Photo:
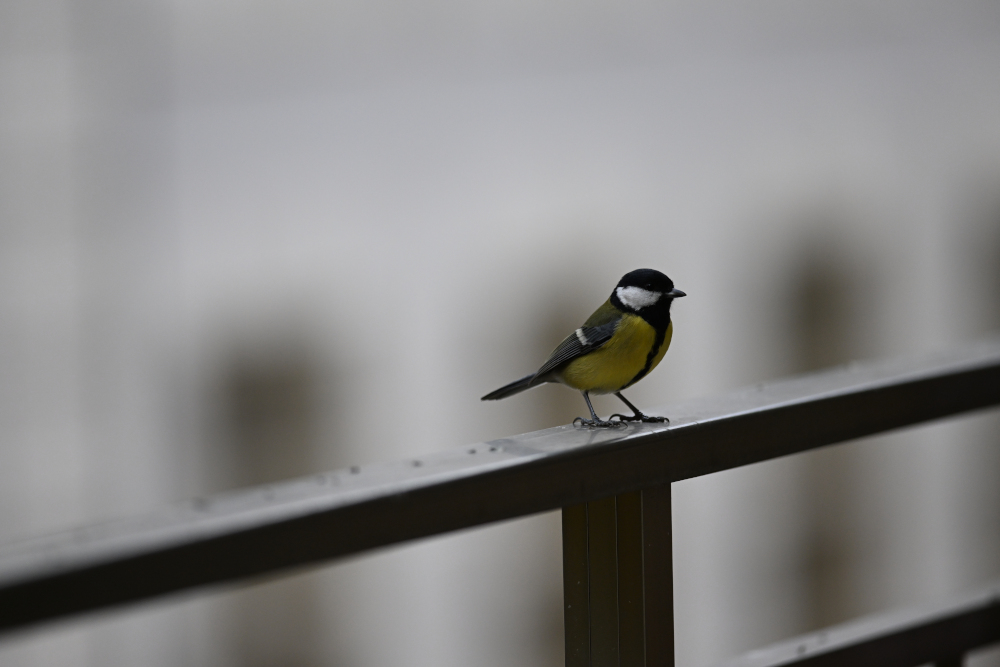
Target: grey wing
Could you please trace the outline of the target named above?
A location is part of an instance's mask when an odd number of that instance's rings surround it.
[[[540,369],[535,373],[534,378],[539,378],[565,364],[577,358],[602,347],[613,335],[620,320],[616,320],[594,327],[581,327],[561,342]]]

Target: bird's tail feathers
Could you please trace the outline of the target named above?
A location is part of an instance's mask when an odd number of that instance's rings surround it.
[[[499,400],[518,393],[542,383],[537,378],[536,374],[530,374],[522,378],[508,384],[482,397],[481,400],[485,401],[490,400]]]

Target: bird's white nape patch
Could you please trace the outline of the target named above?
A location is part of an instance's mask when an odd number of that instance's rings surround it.
[[[586,346],[590,343],[584,333],[582,328],[578,328],[575,333],[581,345]]]
[[[654,305],[662,296],[662,292],[657,292],[634,286],[627,287],[618,287],[616,291],[619,300],[627,307],[636,310]]]

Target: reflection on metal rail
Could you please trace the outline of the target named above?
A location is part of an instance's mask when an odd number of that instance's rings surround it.
[[[669,425],[631,425],[626,429],[590,430],[564,426],[393,463],[338,471],[183,503],[144,517],[103,524],[0,548],[0,631],[187,589],[275,572],[427,536],[563,507],[568,665],[672,665],[673,646],[670,547],[670,482],[737,467],[1000,403],[1000,340],[925,359],[858,365],[759,386],[714,398],[685,401],[662,409],[672,420]]]

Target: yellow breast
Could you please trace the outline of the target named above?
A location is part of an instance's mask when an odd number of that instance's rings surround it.
[[[628,314],[623,316],[613,337],[600,349],[572,361],[564,368],[558,378],[562,383],[581,391],[586,391],[597,394],[612,393],[626,388],[646,366],[649,355],[656,341],[656,330],[640,317]],[[661,361],[670,343],[672,332],[672,322],[668,327],[663,341],[650,363],[649,372]]]

